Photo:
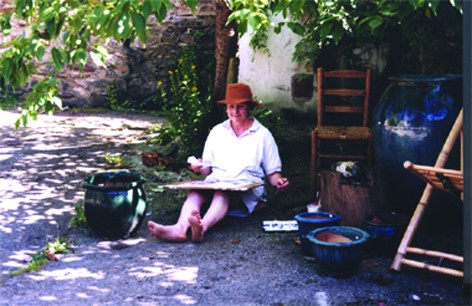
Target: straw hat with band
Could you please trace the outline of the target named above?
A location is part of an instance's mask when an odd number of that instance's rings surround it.
[[[254,106],[258,107],[262,106],[258,102],[254,101],[252,94],[251,89],[247,84],[241,83],[234,83],[227,86],[225,99],[217,102],[220,104],[238,104],[246,102],[251,102]]]

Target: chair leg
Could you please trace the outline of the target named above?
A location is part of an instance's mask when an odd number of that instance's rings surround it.
[[[318,189],[317,171],[318,163],[318,155],[317,157],[318,151],[318,144],[317,131],[313,130],[311,134],[311,146],[310,167],[310,196],[316,197],[315,196]]]
[[[367,155],[368,153],[367,160],[368,169],[372,169],[373,165],[373,155],[372,142],[372,138],[369,138],[368,141],[368,150]]]

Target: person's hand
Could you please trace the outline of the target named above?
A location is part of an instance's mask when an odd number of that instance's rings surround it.
[[[276,186],[275,186],[278,190],[283,191],[287,188],[290,184],[289,180],[285,177],[281,177],[277,179]]]
[[[200,158],[199,159],[195,159],[191,160],[191,162],[190,166],[191,170],[197,173],[201,173],[205,175],[206,175],[209,173],[209,169],[211,169],[211,165],[205,162]]]
[[[204,166],[204,164],[201,158],[199,158],[192,162],[190,165],[191,170],[199,174]]]

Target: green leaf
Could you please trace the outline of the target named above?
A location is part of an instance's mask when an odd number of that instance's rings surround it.
[[[279,22],[275,28],[274,26],[274,33],[278,34],[282,33],[281,32],[282,27],[286,24],[283,22]]]
[[[116,38],[124,38],[124,39],[128,38],[128,35],[130,31],[129,18],[127,15],[123,15],[117,22],[117,27],[115,31]]]
[[[340,23],[334,23],[332,29],[331,34],[336,44],[337,44],[340,42],[344,35],[344,29]]]
[[[295,1],[291,1],[290,4],[290,11],[294,12],[298,12],[302,10],[304,10],[303,9],[305,5],[305,0],[297,0]]]
[[[196,7],[199,2],[199,0],[185,0],[186,3],[191,10],[194,11]]]
[[[257,14],[250,14],[248,17],[248,21],[253,30],[257,30],[262,22],[262,21],[261,17]]]
[[[144,18],[141,14],[135,13],[133,13],[132,16],[132,21],[138,35],[138,36],[142,35],[145,31],[146,27],[146,23]]]
[[[56,20],[54,19],[48,19],[46,23],[47,34],[51,37],[55,37],[56,29]]]
[[[236,11],[232,13],[228,16],[227,22],[226,24],[228,25],[230,23],[234,20],[238,20],[238,24],[239,23],[245,22],[240,18],[241,14],[240,11]]]
[[[159,9],[155,11],[155,15],[159,22],[162,22],[165,18],[167,15],[167,10],[166,6],[161,5]]]
[[[9,12],[5,14],[0,14],[0,27],[4,36],[8,36],[10,33],[11,28],[11,24],[10,22],[12,14]]]
[[[156,12],[156,13],[160,11],[162,4],[162,0],[148,0],[151,5],[153,11]]]
[[[326,40],[324,39],[328,38],[331,33],[331,30],[333,26],[333,22],[326,22],[322,24],[321,24],[319,29],[319,35],[321,39],[322,40]]]
[[[57,70],[61,70],[64,63],[63,61],[62,54],[62,53],[58,48],[54,47],[53,46],[52,52],[51,50],[54,66],[55,66]]]
[[[45,52],[45,48],[44,44],[40,43],[41,42],[37,42],[33,45],[32,49],[35,57],[39,60],[41,60],[43,57]]]
[[[369,21],[369,27],[371,28],[372,32],[377,28],[383,23],[383,19],[379,16],[377,16],[373,18]]]
[[[247,22],[243,22],[245,23],[241,23],[237,24],[238,33],[239,33],[243,34],[247,32]]]
[[[144,1],[142,6],[141,11],[145,19],[146,19],[151,15],[152,9],[150,1]]]
[[[429,6],[431,9],[434,15],[437,15],[437,10],[439,3],[440,5],[440,0],[429,0]]]
[[[78,62],[79,64],[80,70],[83,71],[83,69],[87,61],[88,55],[85,49],[79,49],[75,51],[73,56],[72,59],[73,62]]]
[[[299,23],[295,22],[288,22],[287,25],[295,34],[302,36],[304,35],[305,31],[304,27]]]

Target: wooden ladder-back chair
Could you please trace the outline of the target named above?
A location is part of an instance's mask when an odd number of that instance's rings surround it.
[[[317,175],[322,159],[333,161],[338,160],[364,160],[370,168],[372,161],[372,132],[368,125],[369,113],[369,101],[371,81],[371,69],[361,70],[340,70],[326,71],[322,68],[318,68],[317,73],[317,126],[313,130],[311,136],[311,147],[310,170],[312,194],[319,189]],[[353,147],[346,146],[350,141],[357,144],[357,150],[352,149]],[[358,150],[361,143],[361,151]]]
[[[423,249],[410,246],[413,236],[417,229],[427,206],[434,189],[438,189],[460,195],[461,200],[463,195],[463,180],[462,163],[461,170],[445,169],[444,168],[450,153],[459,135],[462,137],[463,114],[461,110],[436,161],[434,167],[420,165],[416,165],[408,161],[404,162],[404,167],[425,180],[427,184],[402,239],[391,267],[392,270],[400,271],[401,265],[405,265],[453,276],[463,277],[463,271],[443,266],[427,264],[428,263],[405,258],[409,254],[413,254],[440,259],[440,264],[444,258],[454,262],[463,263],[463,257],[457,255],[444,252]],[[461,159],[463,158],[462,153],[462,140],[461,143]]]

